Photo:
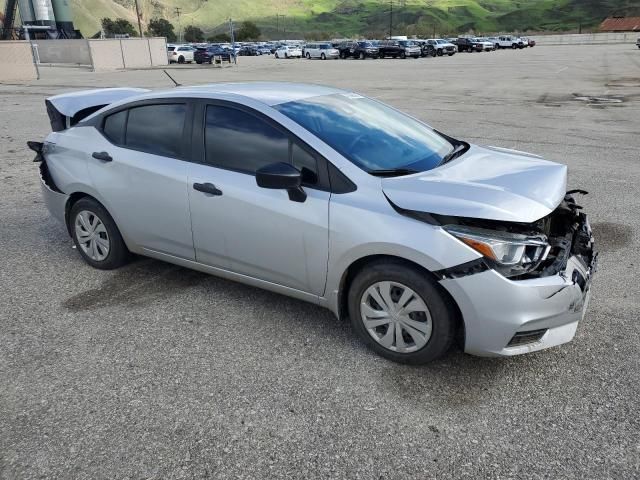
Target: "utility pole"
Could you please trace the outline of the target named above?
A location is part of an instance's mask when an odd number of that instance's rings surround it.
[[[178,21],[178,39],[179,43],[182,43],[182,34],[180,20],[180,16],[182,8],[180,7],[175,7],[175,14],[177,15]]]
[[[390,6],[389,25],[389,38],[390,40],[392,36],[393,14],[393,0],[390,0]]]
[[[143,37],[143,33],[142,30],[140,12],[139,7],[138,0],[135,0],[135,4],[137,17],[138,25],[139,29],[140,37]]]

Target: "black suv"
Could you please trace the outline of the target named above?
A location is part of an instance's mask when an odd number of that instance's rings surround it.
[[[401,58],[412,57],[417,58],[421,56],[421,49],[414,42],[406,40],[388,40],[379,42],[378,46],[379,52],[379,58],[383,58],[390,56],[393,58]]]
[[[353,41],[351,42],[342,42],[336,46],[340,53],[340,58],[346,59],[350,57],[359,59],[374,58],[378,58],[379,52],[378,47],[369,41]]]
[[[459,52],[475,52],[473,51],[479,52],[483,52],[483,45],[471,38],[461,37],[457,39],[456,44]]]

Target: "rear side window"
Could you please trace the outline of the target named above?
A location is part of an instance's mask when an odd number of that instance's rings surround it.
[[[175,157],[179,157],[182,153],[183,137],[186,115],[186,104],[159,104],[130,108],[126,128],[125,145],[130,148],[144,151],[152,154]]]
[[[106,117],[104,123],[103,131],[105,136],[113,143],[120,145],[124,145],[125,135],[125,129],[128,111],[124,110]]]

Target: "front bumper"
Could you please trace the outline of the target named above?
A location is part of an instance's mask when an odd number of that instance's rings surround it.
[[[584,317],[590,296],[590,288],[592,276],[596,269],[597,255],[587,267],[577,255],[568,259],[566,268],[562,273],[547,277],[513,281],[492,270],[462,277],[442,280],[441,285],[453,296],[461,311],[465,326],[465,352],[482,356],[509,356],[532,352],[563,344],[572,340],[580,320]],[[533,342],[508,346],[517,333],[534,331],[544,330],[542,337]]]

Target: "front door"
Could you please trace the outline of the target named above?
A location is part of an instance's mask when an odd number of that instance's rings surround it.
[[[228,105],[208,105],[203,112],[204,157],[206,163],[190,165],[189,188],[193,236],[196,256],[198,262],[317,295],[323,295],[325,285],[328,254],[328,212],[330,192],[318,187],[318,167],[315,155],[299,143],[286,131],[255,112]],[[256,184],[255,171],[263,166],[282,161],[290,162],[303,171],[307,196],[303,203],[290,200],[286,191],[260,188]]]

